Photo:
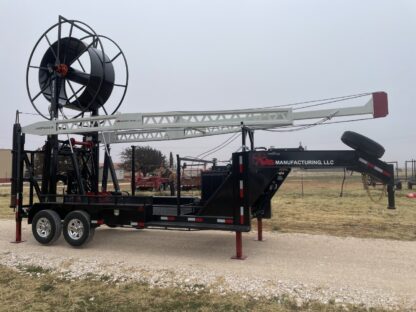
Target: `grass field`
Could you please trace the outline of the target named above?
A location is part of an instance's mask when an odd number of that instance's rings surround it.
[[[385,197],[379,202],[375,203],[371,201],[361,183],[361,176],[357,174],[351,177],[347,177],[345,184],[343,197],[339,197],[343,173],[313,173],[305,172],[303,176],[303,197],[302,192],[301,173],[297,173],[288,178],[272,201],[273,206],[273,216],[271,220],[265,220],[264,225],[267,230],[286,232],[314,233],[342,236],[350,236],[372,238],[381,238],[403,240],[416,240],[416,200],[406,198],[407,190],[396,191],[396,210],[387,209],[387,198]],[[13,218],[12,209],[8,208],[9,202],[9,187],[0,187],[0,218]],[[193,192],[194,196],[199,192]],[[126,190],[129,185],[125,185]],[[253,222],[254,227],[257,222]]]
[[[0,218],[13,218],[13,211],[10,207],[9,209],[10,197],[10,187],[8,186],[1,186],[0,189]]]
[[[263,299],[256,300],[235,295],[220,296],[205,290],[197,294],[186,292],[171,288],[164,289],[156,288],[151,288],[147,285],[135,283],[117,284],[106,281],[97,281],[92,278],[81,280],[63,280],[39,267],[29,267],[21,268],[22,273],[0,265],[0,311],[88,311],[92,312],[97,311],[188,311],[271,311],[275,312],[296,311],[368,311],[362,307],[347,305],[343,307],[332,302],[325,304],[313,302],[298,306],[296,302],[287,298]],[[384,311],[381,309],[371,309],[375,312]],[[28,279],[28,274],[33,276]]]
[[[289,178],[282,187],[272,201],[273,213],[273,218],[264,222],[266,227],[274,231],[287,232],[316,233],[343,236],[348,236],[405,240],[416,240],[416,200],[407,198],[408,190],[396,191],[396,210],[387,210],[387,200],[386,196],[376,203],[371,201],[362,185],[361,176],[357,175],[347,178],[344,188],[344,195],[340,197],[342,173],[329,175],[313,176],[305,175],[303,180],[304,196],[302,197],[300,175]],[[374,192],[375,198],[380,193]]]

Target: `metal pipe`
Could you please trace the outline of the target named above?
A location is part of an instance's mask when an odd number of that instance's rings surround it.
[[[33,204],[34,186],[35,173],[34,170],[34,154],[32,151],[30,154],[30,166],[28,166],[29,173],[31,177],[30,181],[29,200],[29,205],[32,206]]]
[[[258,235],[257,240],[259,241],[263,241],[263,232],[262,219],[263,218],[259,217],[257,219],[257,233]]]
[[[78,190],[79,194],[84,195],[85,193],[84,185],[83,182],[78,162],[77,156],[74,151],[72,143],[73,143],[73,141],[69,139],[69,135],[66,136],[68,136],[68,140],[71,152],[71,160],[76,177],[78,186]]]
[[[104,158],[103,170],[102,177],[102,181],[101,188],[102,192],[106,192],[107,191],[108,179],[108,158],[106,152]]]
[[[252,150],[252,152],[255,148],[254,147],[254,130],[249,130],[248,133],[250,141],[250,150]]]
[[[91,191],[95,193],[99,193],[99,167],[100,149],[99,151],[100,145],[98,137],[98,132],[96,132],[91,134],[93,146],[91,147],[92,157],[92,164],[93,164],[91,181],[92,187]],[[94,116],[98,116],[98,109],[92,111],[91,115]]]
[[[22,239],[22,228],[21,226],[22,220],[23,186],[23,159],[22,154],[24,143],[24,134],[21,134],[20,127],[19,125],[16,134],[16,148],[17,146],[16,155],[16,190],[15,213],[15,220],[16,224],[15,233],[15,239],[14,243],[19,243],[23,242]]]
[[[394,187],[394,186],[390,184],[387,185],[388,201],[388,209],[396,209],[395,204],[395,199],[394,192],[395,194]]]
[[[111,154],[107,154],[106,156],[108,160],[108,163],[110,171],[111,177],[112,177],[113,185],[115,192],[120,192],[120,188],[117,176],[115,171],[114,164],[110,155]],[[108,147],[108,151],[109,153],[109,149]]]
[[[21,129],[20,125],[17,121],[13,127],[13,132],[12,153],[12,168],[11,189],[10,203],[9,207],[11,208],[15,208],[16,206],[17,196],[16,198],[17,190],[17,186],[18,178],[17,173],[18,151],[18,137],[20,134],[20,129]]]
[[[132,196],[135,196],[136,186],[136,180],[135,175],[136,171],[135,158],[135,152],[136,148],[135,146],[131,146],[132,155],[131,160],[131,192]]]
[[[237,231],[236,234],[236,255],[232,257],[232,259],[241,260],[245,260],[246,258],[247,257],[243,256],[242,243],[242,232]]]
[[[242,152],[246,151],[246,140],[247,130],[245,126],[242,126],[241,130],[242,132],[242,149],[241,147]]]
[[[180,203],[181,195],[181,160],[178,154],[176,155],[177,159],[177,188],[176,192],[177,196],[177,216],[180,216],[181,214],[181,207]]]
[[[21,228],[22,219],[18,210],[18,208],[15,213],[16,226],[15,229],[15,241],[11,242],[14,243],[19,243],[23,242],[22,239],[22,226]]]
[[[58,136],[57,134],[48,136],[48,141],[50,145],[49,164],[47,168],[49,170],[47,179],[49,179],[49,183],[47,193],[49,194],[56,195],[57,185],[58,158],[58,151],[59,147]],[[59,96],[61,87],[61,80],[58,76],[56,72],[54,72],[53,79],[51,83],[51,119],[55,120],[59,117],[58,110],[58,106]],[[52,202],[56,199],[52,197]],[[48,157],[45,153],[45,159]]]

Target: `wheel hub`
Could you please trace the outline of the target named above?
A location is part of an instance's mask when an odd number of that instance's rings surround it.
[[[78,219],[71,219],[68,224],[67,231],[68,234],[71,239],[76,240],[80,239],[83,236],[84,232],[84,227],[82,222]]]
[[[68,66],[65,64],[60,64],[56,66],[55,65],[55,70],[61,77],[65,77],[67,75],[68,71]]]
[[[49,236],[52,228],[51,223],[47,218],[43,217],[39,219],[36,225],[36,229],[37,233],[40,237],[45,238]]]

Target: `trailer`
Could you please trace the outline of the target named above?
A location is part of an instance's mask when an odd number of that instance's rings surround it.
[[[169,180],[168,178],[164,178],[160,176],[154,176],[149,176],[143,177],[141,176],[136,179],[136,189],[139,190],[162,191],[168,188]]]
[[[242,247],[242,233],[251,231],[253,218],[257,220],[258,239],[262,241],[262,220],[271,218],[272,210],[271,201],[293,168],[317,169],[338,167],[367,174],[388,186],[388,209],[395,209],[394,194],[394,167],[380,159],[384,153],[384,148],[370,139],[355,132],[346,131],[340,139],[352,149],[342,150],[305,150],[301,148],[256,148],[254,140],[255,131],[289,126],[300,120],[330,119],[340,117],[366,115],[375,118],[385,117],[388,113],[387,94],[382,91],[364,95],[369,99],[365,105],[337,108],[294,111],[291,107],[259,108],[239,110],[152,113],[108,114],[99,114],[115,85],[112,60],[124,55],[121,51],[115,56],[107,56],[103,50],[102,36],[93,33],[91,45],[73,37],[62,37],[62,30],[65,25],[73,29],[90,32],[84,23],[60,17],[58,23],[46,32],[58,29],[58,40],[49,46],[40,66],[31,65],[31,59],[27,68],[37,68],[40,79],[40,93],[51,103],[50,116],[46,116],[46,120],[22,126],[17,115],[13,130],[13,162],[10,206],[16,210],[16,242],[21,242],[21,224],[23,217],[31,224],[34,238],[41,244],[48,245],[56,241],[62,233],[67,243],[75,247],[82,246],[92,239],[96,228],[103,225],[141,229],[163,228],[235,231],[236,249],[234,259],[244,259]],[[136,187],[133,181],[130,193],[121,190],[115,172],[110,150],[111,144],[184,139],[241,132],[241,150],[232,154],[229,165],[220,166],[216,163],[201,173],[201,196],[183,196],[181,192],[180,165],[178,161],[177,190],[175,196],[150,196],[136,195]],[[73,62],[79,53],[89,53],[91,60],[90,73],[80,73],[64,61],[69,59]],[[25,148],[26,135],[46,136],[46,142],[42,149],[30,150]],[[62,91],[67,82],[70,86],[76,80],[84,88],[71,96]],[[99,182],[98,168],[100,147],[104,147],[104,175]],[[60,108],[75,109],[83,113],[75,118],[65,118]],[[35,173],[37,159],[42,159],[43,172],[40,179]],[[112,177],[114,191],[108,191],[108,171]],[[23,196],[23,183],[29,185],[29,196]],[[61,194],[57,187],[58,181],[62,181],[65,186]],[[34,96],[28,93],[36,110],[41,111],[34,103]],[[65,170],[60,167],[59,160],[66,163]],[[133,160],[132,181],[136,180]]]

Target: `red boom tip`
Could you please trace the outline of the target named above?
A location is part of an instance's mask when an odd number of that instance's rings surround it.
[[[388,115],[388,100],[387,93],[385,92],[376,92],[372,94],[373,100],[373,117],[375,118],[379,118],[384,117]]]

